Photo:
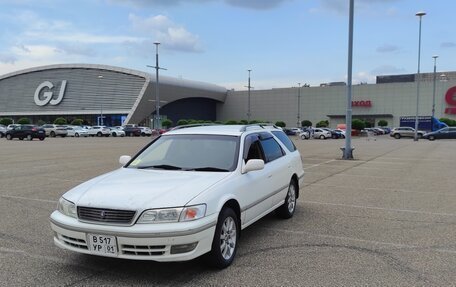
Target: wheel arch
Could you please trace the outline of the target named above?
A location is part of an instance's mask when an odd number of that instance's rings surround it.
[[[290,179],[295,182],[297,188],[296,193],[296,198],[299,198],[299,188],[300,190],[299,184],[299,180],[297,174],[293,174],[292,178]]]
[[[233,210],[236,214],[239,228],[239,232],[240,232],[242,228],[241,217],[241,209],[239,204],[237,200],[233,198],[232,198],[228,200],[227,200],[220,209],[220,213],[224,208],[229,208]],[[239,235],[240,237],[240,234]]]

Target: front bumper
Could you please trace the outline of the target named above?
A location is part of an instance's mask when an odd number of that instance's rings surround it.
[[[64,215],[55,210],[50,216],[51,227],[54,232],[54,242],[58,247],[76,252],[88,254],[93,254],[88,245],[88,234],[95,234],[115,236],[118,250],[116,257],[120,258],[140,260],[150,260],[163,262],[174,261],[181,261],[190,260],[200,256],[210,251],[215,230],[217,218],[217,214],[207,216],[199,220],[188,222],[153,224],[137,224],[130,226],[119,226],[80,222],[76,219]],[[196,243],[194,249],[181,253],[173,254],[172,247],[175,251],[180,246]]]

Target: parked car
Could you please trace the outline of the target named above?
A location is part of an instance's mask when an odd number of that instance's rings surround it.
[[[456,139],[456,127],[446,127],[439,130],[432,132],[427,133],[423,135],[423,138],[428,139],[432,141],[436,139]]]
[[[137,127],[141,129],[141,136],[151,136],[152,134],[152,130],[148,127]]]
[[[280,218],[291,218],[296,210],[299,187],[303,185],[304,172],[300,154],[292,142],[280,129],[262,126],[214,125],[177,129],[166,133],[154,140],[133,157],[121,156],[119,161],[124,167],[83,183],[67,192],[59,199],[57,210],[52,213],[50,218],[55,244],[59,247],[76,252],[101,256],[127,259],[164,261],[181,261],[190,260],[207,253],[208,260],[217,268],[225,268],[234,261],[241,231],[274,210]]]
[[[7,126],[7,130],[10,130],[17,127],[22,126],[19,124],[10,124]]]
[[[79,126],[71,126],[67,127],[67,136],[74,137],[89,137],[88,130],[83,128]]]
[[[53,137],[59,136],[62,137],[66,137],[68,133],[68,132],[65,126],[52,124],[45,124],[41,127],[45,130],[46,136]]]
[[[415,130],[414,128],[408,127],[399,127],[391,130],[390,136],[396,138],[396,139],[400,139],[402,137],[410,137],[414,138]],[[418,130],[417,133],[418,138],[421,138],[425,133],[426,132],[422,131]]]
[[[111,133],[111,131],[108,127],[104,126],[94,126],[89,129],[88,130],[88,134],[93,137],[95,136],[100,137],[102,136],[109,137]]]
[[[124,126],[123,129],[125,133],[126,136],[141,136],[141,134],[142,130],[138,127],[132,126]]]
[[[335,130],[327,128],[322,128],[322,129],[327,131],[330,132],[331,136],[331,138],[336,139],[342,138],[344,137],[341,132],[340,132],[337,130]]]
[[[7,129],[7,127],[3,125],[0,125],[0,138],[3,138],[5,136]]]
[[[300,133],[299,132],[299,137],[304,140],[304,139],[308,140],[306,139],[310,139],[311,135],[311,131],[310,130],[306,130],[304,131]]]
[[[315,128],[313,131],[313,138],[318,139],[326,139],[331,138],[331,133],[328,131],[324,130],[320,128]]]
[[[341,134],[341,138],[345,138],[346,135],[346,131],[342,129],[337,129],[333,130]]]
[[[116,127],[111,127],[109,128],[111,133],[111,136],[115,137],[119,136],[120,137],[124,137],[126,134],[122,127],[118,126]]]
[[[13,138],[17,138],[20,140],[26,139],[31,141],[35,138],[37,138],[41,141],[45,139],[45,130],[35,125],[20,125],[18,126],[13,128],[9,130],[7,130],[5,135],[7,140],[12,140]]]

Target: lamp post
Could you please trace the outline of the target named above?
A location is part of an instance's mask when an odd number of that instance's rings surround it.
[[[424,12],[417,12],[416,14],[419,18],[419,32],[418,53],[418,58],[417,79],[417,94],[416,107],[415,128],[414,137],[414,141],[418,141],[418,125],[419,109],[419,105],[420,85],[420,64],[421,44],[421,35],[422,17],[426,15],[426,13]]]
[[[343,152],[343,159],[348,160],[353,159],[353,149],[351,145],[352,117],[352,68],[353,46],[353,36],[354,14],[354,0],[350,0],[349,11],[349,29],[348,52],[348,58],[347,81],[347,92],[346,129],[345,146],[346,147],[342,148]]]
[[[156,64],[155,66],[151,66],[147,65],[149,67],[155,68],[156,70],[155,97],[155,115],[154,126],[156,129],[160,129],[161,127],[160,114],[159,109],[160,109],[159,88],[159,71],[160,69],[167,70],[164,68],[159,67],[159,63],[158,46],[161,44],[158,42],[153,42],[156,46]]]
[[[249,69],[247,70],[248,72],[248,96],[247,113],[247,119],[250,124],[251,112],[251,106],[250,89],[251,91],[250,72],[253,70]]]
[[[435,114],[435,105],[436,87],[436,61],[438,57],[438,55],[435,55],[431,57],[434,59],[434,63],[433,80],[433,93],[432,110],[432,118],[434,118]]]
[[[100,115],[100,120],[98,121],[100,126],[103,126],[104,122],[103,121],[103,100],[101,100]],[[101,76],[100,74],[97,78],[101,81],[103,78],[102,74]],[[98,86],[100,87],[100,83]]]
[[[446,75],[442,73],[439,77],[440,78],[439,80],[441,84],[440,87],[441,91],[442,89],[441,93],[445,94],[445,92],[446,84],[445,84],[448,80],[447,76]],[[445,115],[444,114],[444,105],[445,101],[442,100],[441,103],[441,116]]]
[[[297,127],[299,128],[301,126],[300,123],[300,95],[301,83],[298,83],[298,105],[297,120]]]

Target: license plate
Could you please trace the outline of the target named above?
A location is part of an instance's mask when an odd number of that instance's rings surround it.
[[[87,237],[88,235],[89,250],[94,254],[102,255],[107,256],[117,256],[117,245],[116,238],[115,236],[111,236],[95,234],[88,234]]]

